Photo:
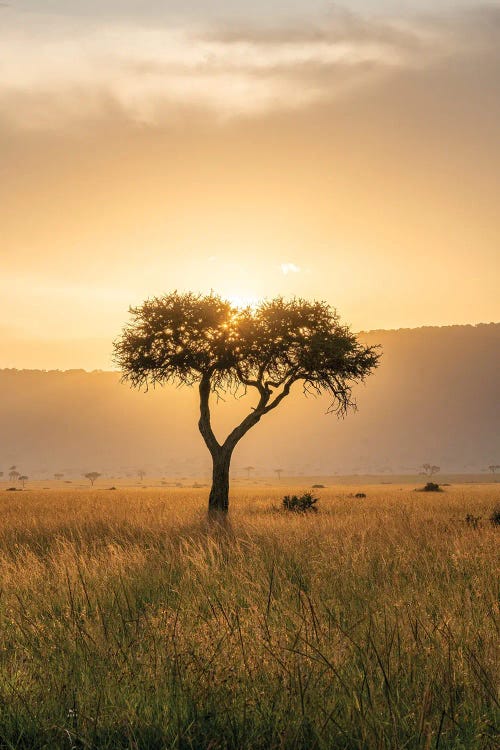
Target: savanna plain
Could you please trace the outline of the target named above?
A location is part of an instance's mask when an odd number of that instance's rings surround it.
[[[500,500],[500,483],[446,486],[441,493],[419,493],[407,484],[353,486],[337,485],[317,490],[319,512],[301,516],[280,509],[283,493],[304,488],[239,486],[232,495],[229,519],[225,524],[206,521],[206,489],[170,488],[39,488],[0,495],[0,748],[83,748],[188,749],[345,749],[425,748],[491,750],[499,747],[498,660],[498,528],[488,520]]]

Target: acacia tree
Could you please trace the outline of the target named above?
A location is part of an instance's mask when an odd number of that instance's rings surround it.
[[[100,477],[101,477],[101,473],[93,471],[95,472],[89,472],[84,474],[83,476],[90,481],[92,487],[93,486],[94,486],[95,481]]]
[[[277,468],[273,470],[277,475],[278,476],[278,480],[281,480],[281,475],[283,471],[283,469],[281,468]]]
[[[432,476],[440,472],[440,467],[436,465],[432,465],[429,463],[424,463],[422,466],[423,471],[422,473],[428,476]]]
[[[305,392],[326,393],[332,398],[329,411],[342,416],[354,405],[351,386],[361,381],[377,366],[379,355],[376,347],[362,345],[348,327],[341,324],[335,310],[323,302],[309,302],[301,299],[285,300],[281,298],[263,302],[256,308],[239,309],[217,296],[173,293],[145,301],[141,306],[130,308],[131,320],[114,344],[114,357],[123,374],[123,379],[133,386],[146,388],[171,382],[198,387],[200,403],[199,430],[211,455],[213,464],[212,483],[209,499],[209,511],[227,512],[229,499],[229,468],[234,449],[244,435],[288,396],[294,384],[300,382]],[[257,402],[248,415],[219,443],[211,423],[210,396],[230,392],[235,395],[242,389],[256,393]]]
[[[255,469],[255,467],[251,466],[246,466],[245,468],[244,466],[244,471],[248,472],[247,473],[247,478],[249,481],[250,475],[250,473],[254,471]]]
[[[29,477],[26,475],[20,475],[18,478],[18,479],[22,484],[23,489],[25,488],[25,484],[27,480],[28,482]]]

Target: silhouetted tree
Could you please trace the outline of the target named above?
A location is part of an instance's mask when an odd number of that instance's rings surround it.
[[[251,472],[255,470],[255,467],[251,466],[246,466],[248,467],[244,467],[244,469],[247,473],[247,479],[249,479],[250,475]]]
[[[235,447],[245,434],[288,396],[294,383],[301,382],[305,391],[329,394],[332,400],[329,411],[342,416],[354,405],[351,386],[365,379],[377,365],[380,356],[375,347],[362,345],[348,327],[341,325],[337,313],[324,302],[310,302],[300,299],[286,301],[281,298],[262,303],[255,309],[239,309],[214,294],[208,296],[175,293],[149,300],[141,306],[130,309],[132,319],[115,343],[115,361],[123,371],[123,379],[138,387],[174,382],[191,386],[198,384],[200,401],[199,429],[212,457],[213,468],[208,510],[226,512],[228,508],[230,462]],[[211,393],[219,394],[249,389],[255,392],[258,400],[251,412],[232,430],[223,442],[218,441],[212,429],[209,400]]]
[[[25,482],[28,481],[29,477],[25,475],[20,475],[18,478],[18,479],[22,484],[23,490],[25,486]]]
[[[95,481],[101,476],[101,474],[97,472],[89,472],[85,474],[83,476],[91,482],[91,486],[94,486]]]
[[[61,480],[64,476],[64,474],[62,473],[56,473],[55,472],[54,477],[57,480]]]
[[[10,471],[9,472],[9,478],[11,481],[15,481],[19,478],[20,474],[15,468],[16,467],[11,467]]]
[[[277,475],[279,480],[281,479],[281,475],[283,471],[283,469],[279,468],[275,469],[274,470],[274,471]]]
[[[145,470],[141,469],[139,470],[138,470],[137,474],[140,479],[141,483],[146,475],[146,474]]]
[[[436,465],[432,465],[429,463],[424,463],[422,466],[423,472],[420,472],[423,474],[428,476],[432,476],[440,471],[440,467]]]
[[[498,469],[500,469],[500,465],[495,465],[491,464],[493,465],[488,466],[489,471],[493,474],[495,474]]]

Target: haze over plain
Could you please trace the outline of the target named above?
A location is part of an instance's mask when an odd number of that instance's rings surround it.
[[[493,478],[486,467],[499,463],[500,449],[499,437],[500,405],[498,381],[500,342],[500,324],[378,332],[361,335],[365,343],[381,343],[384,351],[383,364],[364,386],[355,388],[360,411],[349,414],[343,422],[325,414],[329,399],[304,398],[300,384],[295,386],[289,402],[266,418],[242,440],[233,460],[233,477],[246,477],[245,466],[255,466],[254,477],[274,476],[274,469],[281,466],[287,476],[347,474],[416,474],[424,461],[439,465],[444,473],[475,474]],[[149,476],[192,477],[208,479],[210,458],[197,431],[198,407],[196,389],[168,387],[142,392],[119,383],[118,373],[48,372],[0,370],[0,387],[3,397],[0,403],[0,452],[5,466],[17,464],[32,477],[44,478],[60,471],[71,477],[94,469],[114,475],[132,475],[135,482],[138,468],[145,468]],[[212,405],[217,436],[223,436],[249,411],[250,396],[243,399],[228,398]]]

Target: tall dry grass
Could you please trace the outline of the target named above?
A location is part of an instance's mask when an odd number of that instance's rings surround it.
[[[381,748],[443,748],[482,750],[498,748],[498,530],[486,521],[500,498],[500,487],[485,486],[452,487],[440,495],[427,495],[396,487],[366,487],[366,499],[353,498],[348,487],[320,491],[319,514],[303,518],[274,511],[286,489],[252,492],[239,490],[233,499],[230,523],[224,528],[205,521],[206,490],[60,491],[2,494],[0,504],[0,748],[212,748]],[[467,513],[482,517],[477,529],[464,521]]]

